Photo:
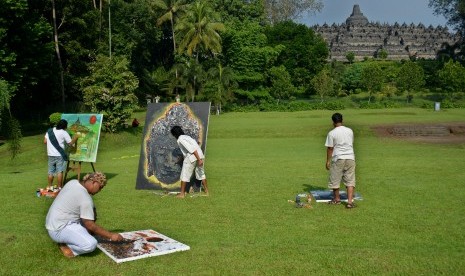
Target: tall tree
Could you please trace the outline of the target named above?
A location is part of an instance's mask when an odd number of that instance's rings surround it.
[[[50,97],[49,86],[42,84],[50,82],[50,71],[51,65],[50,58],[53,54],[53,45],[50,40],[52,30],[46,19],[35,8],[36,2],[29,3],[25,0],[2,0],[0,6],[0,78],[7,82],[10,90],[10,103],[12,115],[22,118],[32,114],[28,112],[24,112],[24,110],[33,110],[39,106],[43,107],[43,105]],[[39,4],[44,4],[38,0]],[[51,15],[47,14],[47,18]]]
[[[264,4],[265,12],[270,23],[273,24],[280,22],[298,19],[300,16],[306,12],[315,12],[319,11],[323,8],[323,4],[321,0],[264,0]]]
[[[460,61],[465,66],[465,0],[429,0],[429,6],[433,8],[435,14],[442,14],[448,20],[447,23],[451,26],[458,32],[460,39],[458,43],[454,45],[450,45],[449,47],[453,47],[452,56],[454,59]]]
[[[176,50],[175,23],[176,19],[184,10],[188,5],[186,4],[185,0],[155,0],[153,3],[157,9],[162,9],[163,13],[157,20],[157,25],[160,26],[166,22],[170,23],[173,45],[173,52],[177,51]]]
[[[424,74],[422,67],[415,63],[411,61],[406,61],[401,67],[398,73],[397,78],[397,84],[398,88],[402,91],[407,91],[407,104],[411,98],[410,92],[417,90],[422,87],[425,83]]]
[[[186,13],[178,23],[175,29],[179,34],[181,39],[178,49],[178,53],[186,53],[190,58],[194,55],[197,60],[199,60],[199,55],[204,54],[208,55],[210,54],[215,55],[220,53],[222,49],[220,32],[225,30],[224,24],[220,22],[219,16],[205,0],[198,0],[190,6]]]
[[[194,101],[197,93],[201,90],[203,81],[205,74],[205,72],[201,64],[196,60],[192,58],[187,58],[182,62],[175,65],[173,69],[179,74],[179,79],[175,85],[184,89],[185,93],[185,97],[186,101]]]
[[[63,64],[60,51],[58,33],[57,19],[56,15],[55,0],[51,0],[52,6],[52,16],[54,35],[54,41],[55,51],[58,63],[59,68],[60,82],[61,100],[62,106],[62,110],[65,111],[66,110],[65,105],[65,97],[64,76],[64,71]]]
[[[303,90],[309,89],[310,81],[323,67],[326,63],[327,58],[329,54],[326,42],[310,28],[302,24],[298,24],[291,21],[286,21],[267,27],[265,32],[268,42],[272,46],[282,45],[285,47],[278,57],[277,63],[285,66],[291,77],[294,86],[299,87]]]
[[[323,102],[325,97],[332,94],[334,90],[334,81],[330,75],[330,71],[326,68],[325,68],[319,72],[311,81],[313,88],[320,97],[321,102]]]
[[[230,26],[224,35],[223,46],[224,44],[224,57],[225,63],[234,70],[236,80],[239,86],[235,93],[240,99],[255,100],[260,97],[265,96],[269,96],[268,93],[259,93],[255,96],[253,91],[264,91],[263,86],[266,86],[266,72],[275,65],[279,55],[284,48],[282,45],[270,46],[267,43],[267,38],[264,32],[264,27],[256,22],[246,22]]]
[[[257,22],[265,22],[264,5],[264,0],[250,0],[246,1],[242,0],[219,0],[217,1],[212,1],[213,8],[220,13],[223,22],[228,22],[237,23],[246,21]]]
[[[289,74],[284,66],[280,65],[281,66],[275,66],[270,69],[267,74],[270,88],[269,91],[270,95],[279,102],[281,100],[285,99],[289,99],[292,95],[296,93],[296,89],[292,83],[290,74]]]
[[[438,76],[440,81],[442,85],[449,94],[449,98],[452,99],[457,92],[465,92],[465,68],[459,63],[451,60],[446,63],[442,69],[438,71]]]
[[[231,89],[237,86],[237,82],[234,79],[234,74],[233,70],[229,67],[224,67],[219,61],[217,67],[212,67],[207,73],[212,84],[213,88],[213,94],[210,99],[212,100],[216,108],[216,113],[218,116],[221,112],[222,106],[228,99],[232,97],[232,93]]]
[[[465,1],[461,0],[429,0],[429,6],[433,8],[435,14],[440,14],[446,17],[449,25],[454,27],[460,33],[462,37],[465,37]]]
[[[382,70],[380,66],[376,62],[372,62],[363,67],[361,74],[361,83],[363,88],[367,90],[369,94],[368,102],[369,104],[373,95],[373,94],[378,93],[382,88],[384,82],[384,78]]]
[[[99,55],[95,61],[89,64],[90,75],[83,78],[79,81],[84,94],[84,104],[93,112],[103,113],[105,117],[103,127],[105,131],[114,132],[122,128],[125,122],[130,118],[137,103],[137,99],[134,93],[138,85],[138,80],[129,69],[129,62],[125,57],[114,55],[111,59],[107,56]]]

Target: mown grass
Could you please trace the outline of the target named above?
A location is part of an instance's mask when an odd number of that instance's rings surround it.
[[[23,138],[23,152],[14,160],[10,159],[5,145],[0,146],[1,207],[0,242],[2,247],[0,275],[86,274],[91,275],[177,275],[181,274],[202,275],[337,275],[439,275],[460,275],[465,267],[465,222],[462,218],[465,208],[463,203],[465,176],[463,167],[465,144],[444,145],[408,142],[375,136],[370,127],[378,124],[444,122],[464,122],[465,110],[451,109],[438,112],[414,108],[389,110],[343,110],[345,122],[356,134],[357,176],[357,190],[364,198],[354,210],[313,202],[313,209],[299,209],[288,203],[297,193],[326,188],[325,152],[324,141],[327,131],[331,129],[331,111],[248,113],[233,113],[211,116],[207,144],[206,170],[211,192],[211,197],[189,197],[183,200],[158,196],[151,191],[134,190],[142,136],[140,128],[118,134],[102,134],[95,168],[109,174],[109,185],[93,198],[99,211],[99,224],[114,231],[154,229],[190,246],[192,250],[118,264],[98,250],[91,254],[68,260],[63,257],[44,229],[44,219],[52,199],[35,197],[35,189],[46,184],[46,155],[42,134]],[[90,165],[84,164],[82,169],[91,171]]]

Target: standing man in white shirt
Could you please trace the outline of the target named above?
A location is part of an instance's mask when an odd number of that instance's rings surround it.
[[[48,183],[47,190],[52,189],[53,185],[53,181],[55,174],[57,177],[57,186],[61,189],[63,182],[63,172],[66,168],[67,155],[64,150],[65,148],[65,143],[70,146],[73,146],[76,142],[79,136],[75,135],[72,140],[66,129],[67,129],[67,120],[61,119],[54,128],[49,129],[45,135],[43,143],[47,145],[48,165]]]
[[[354,208],[353,197],[355,186],[355,169],[356,165],[355,160],[355,156],[353,146],[354,137],[353,132],[350,128],[343,126],[343,116],[339,113],[333,113],[332,118],[334,129],[329,132],[326,139],[325,145],[327,149],[326,169],[329,170],[329,180],[328,187],[333,190],[333,198],[328,204],[341,204],[339,189],[340,189],[340,183],[343,182],[347,189],[348,202],[346,206],[348,208]]]
[[[202,150],[197,141],[196,141],[191,137],[185,134],[180,126],[175,126],[171,128],[171,133],[176,139],[184,158],[183,164],[181,172],[181,190],[178,196],[180,198],[184,198],[185,196],[186,183],[189,182],[195,169],[196,180],[201,180],[206,194],[208,195],[208,190],[206,176],[204,170],[204,155]]]

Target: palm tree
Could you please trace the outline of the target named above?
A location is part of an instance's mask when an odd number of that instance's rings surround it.
[[[203,79],[205,72],[201,64],[200,64],[195,60],[191,58],[186,60],[182,63],[175,64],[174,68],[172,69],[179,73],[179,80],[171,84],[171,87],[177,87],[179,86],[185,89],[186,97],[186,102],[190,99],[193,103],[196,93],[201,89],[200,85]]]
[[[173,44],[173,52],[176,52],[175,26],[175,20],[176,16],[184,10],[188,6],[185,2],[185,0],[155,0],[154,5],[158,8],[164,11],[163,15],[157,20],[157,25],[159,26],[168,21],[170,22]]]
[[[155,0],[154,4],[158,8],[164,11],[163,15],[157,20],[157,25],[159,26],[168,21],[170,22],[173,44],[173,55],[175,55],[176,51],[175,25],[175,20],[176,16],[183,12],[186,8],[189,5],[185,3],[185,0]],[[175,70],[175,74],[176,82],[178,82],[178,72],[179,71]],[[175,88],[177,95],[177,85]]]
[[[219,21],[219,16],[205,1],[199,0],[190,6],[190,8],[186,10],[186,14],[179,21],[174,30],[179,33],[181,40],[178,49],[178,53],[182,53],[185,51],[188,56],[191,57],[195,54],[197,62],[199,57],[200,52],[217,54],[221,52],[221,38],[218,32],[225,30],[224,24]]]
[[[231,89],[237,86],[237,82],[234,79],[234,74],[233,70],[229,67],[223,67],[221,63],[218,63],[218,67],[211,68],[208,72],[208,76],[214,81],[217,88],[216,92],[213,97],[213,101],[215,105],[216,109],[216,114],[219,115],[221,111],[221,106],[223,102],[225,102],[226,98],[231,95]]]

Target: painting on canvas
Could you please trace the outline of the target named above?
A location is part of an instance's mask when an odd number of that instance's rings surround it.
[[[79,136],[75,148],[70,148],[69,156],[69,160],[73,161],[94,162],[96,161],[98,147],[103,117],[103,114],[62,114],[61,118],[67,120],[68,124],[67,130],[71,136],[77,135]]]
[[[121,242],[114,242],[102,240],[99,240],[97,247],[117,263],[125,262],[150,257],[168,254],[180,251],[190,250],[190,247],[153,230],[149,229],[150,230],[144,230],[120,233],[125,240]]]
[[[175,138],[171,135],[170,131],[173,126],[177,125],[181,127],[186,135],[189,135],[199,143],[203,152],[206,156],[206,145],[210,106],[210,102],[193,102],[191,103],[156,103],[148,105],[141,149],[136,185],[136,189],[162,190],[179,190],[180,186],[180,176],[183,158],[182,153],[178,146]]]

